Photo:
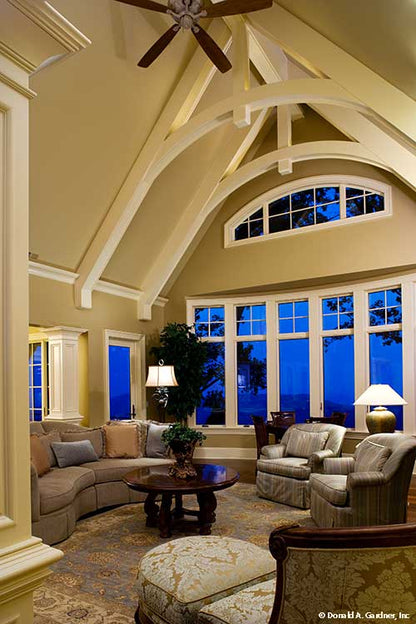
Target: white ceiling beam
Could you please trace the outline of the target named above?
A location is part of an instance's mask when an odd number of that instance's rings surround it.
[[[151,319],[151,307],[185,253],[205,219],[204,210],[222,179],[227,175],[232,175],[239,165],[260,131],[267,117],[267,109],[260,112],[250,127],[235,130],[230,138],[225,144],[202,179],[198,189],[183,212],[168,240],[161,247],[159,254],[147,273],[144,281],[141,286],[144,291],[138,306],[138,314],[140,319],[147,320]]]
[[[246,15],[248,22],[270,39],[283,48],[288,54],[317,75],[324,74],[339,84],[382,118],[416,143],[416,102],[352,56],[281,7],[275,4],[270,9]]]
[[[215,73],[216,69],[199,46],[198,47],[169,100],[158,119],[119,191],[102,224],[77,269],[79,276],[75,285],[75,302],[78,307],[92,308],[92,290],[99,279],[147,193],[149,187],[140,184],[157,158],[162,144],[167,135],[188,121],[195,109]],[[215,20],[208,30],[210,34],[224,50],[230,45],[231,37],[227,27],[221,20]]]
[[[235,97],[241,93],[250,90],[250,71],[248,35],[244,20],[239,16],[229,20],[232,32],[233,84],[233,93]],[[240,128],[251,124],[251,112],[248,105],[237,106],[233,113],[233,120],[235,125]]]

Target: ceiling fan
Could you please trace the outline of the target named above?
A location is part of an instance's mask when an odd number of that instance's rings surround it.
[[[232,65],[221,49],[206,31],[198,24],[201,18],[213,18],[252,12],[273,6],[273,0],[225,0],[217,4],[212,4],[206,0],[184,0],[168,0],[168,4],[164,5],[153,0],[118,0],[118,1],[138,7],[170,15],[176,23],[169,30],[165,32],[147,52],[137,64],[141,67],[148,67],[156,60],[180,30],[191,30],[200,45],[210,59],[223,74],[231,69]]]

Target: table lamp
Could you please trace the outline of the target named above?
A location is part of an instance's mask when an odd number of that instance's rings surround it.
[[[396,418],[393,412],[386,409],[383,405],[406,405],[407,403],[400,395],[387,384],[372,384],[360,395],[354,403],[354,405],[364,405],[368,406],[375,405],[380,405],[366,414],[366,421],[367,427],[370,433],[378,433],[385,432],[394,433],[396,424]]]
[[[164,365],[164,361],[160,360],[157,366],[149,366],[148,373],[148,377],[145,384],[146,387],[155,387],[156,389],[152,396],[158,404],[165,408],[167,405],[169,393],[168,387],[179,386],[175,376],[174,366],[168,365]]]

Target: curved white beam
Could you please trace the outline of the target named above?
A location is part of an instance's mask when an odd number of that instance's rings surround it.
[[[303,103],[319,103],[338,105],[368,113],[372,113],[362,103],[333,81],[326,79],[301,79],[263,85],[220,101],[189,120],[186,124],[176,130],[165,139],[161,145],[146,162],[146,166],[136,168],[134,174],[130,175],[128,187],[123,187],[106,217],[103,224],[93,240],[78,270],[80,276],[75,285],[75,297],[78,307],[92,307],[91,294],[95,284],[99,279],[154,181],[169,164],[186,149],[203,136],[232,119],[234,110],[247,105],[252,112],[284,104]],[[123,202],[119,199],[123,194]]]
[[[191,210],[185,211],[159,255],[150,267],[142,287],[143,291],[142,302],[143,309],[149,309],[174,272],[185,252],[212,211],[233,192],[248,182],[270,170],[275,168],[279,160],[290,158],[294,162],[322,159],[329,159],[351,160],[366,163],[387,170],[391,170],[369,150],[357,143],[346,141],[317,141],[295,145],[268,153],[246,164],[220,182],[202,210],[200,204],[194,204]]]

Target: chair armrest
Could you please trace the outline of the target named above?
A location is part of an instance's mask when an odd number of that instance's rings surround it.
[[[261,452],[260,459],[277,459],[281,458],[285,456],[286,446],[285,444],[280,444],[276,445],[267,445],[261,448]]]
[[[348,474],[347,481],[347,490],[352,490],[360,488],[364,488],[372,486],[381,486],[387,482],[385,475],[381,472],[353,472]]]
[[[334,455],[333,451],[329,449],[325,449],[323,450],[314,452],[310,456],[308,460],[307,465],[311,467],[311,472],[323,472],[323,467],[325,458],[333,457]]]
[[[335,458],[333,457],[324,459],[324,474],[330,474],[347,475],[354,471],[355,460],[353,457],[349,457]]]
[[[38,475],[35,467],[31,461],[31,512],[32,522],[39,521],[40,519],[40,497],[38,485]]]

